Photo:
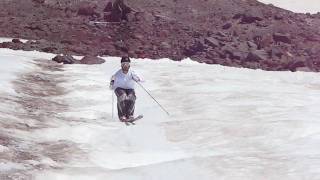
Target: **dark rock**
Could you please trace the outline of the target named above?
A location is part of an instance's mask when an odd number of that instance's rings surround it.
[[[219,56],[219,58],[223,59],[227,58],[227,54],[223,51],[219,50],[216,50],[215,53],[217,53]]]
[[[268,52],[269,56],[272,58],[280,58],[281,59],[283,54],[284,54],[282,50],[278,48],[274,47],[269,51]]]
[[[223,32],[219,31],[218,33],[217,31],[217,35],[221,37],[227,37],[227,35]]]
[[[233,51],[231,54],[231,59],[235,59],[239,60],[244,59],[245,55],[245,53],[238,51]]]
[[[21,49],[25,51],[32,51],[38,49],[36,48],[35,47],[31,45],[25,44]]]
[[[111,12],[113,8],[111,0],[110,2],[108,2],[103,11],[106,12]]]
[[[33,2],[43,4],[45,1],[46,0],[32,0]]]
[[[41,27],[38,25],[29,25],[27,26],[24,27],[33,31],[36,30],[38,30],[42,31]]]
[[[58,55],[56,56],[52,59],[52,60],[58,63],[69,64],[74,64],[79,62],[71,56],[70,55],[66,55],[60,56],[62,55]]]
[[[49,46],[51,47],[46,47],[41,49],[43,52],[52,53],[58,49],[54,47]]]
[[[233,46],[229,45],[225,45],[227,46],[222,47],[222,50],[225,54],[232,55],[232,53],[236,50]]]
[[[247,45],[248,45],[250,49],[256,50],[258,47],[254,42],[248,41],[247,40]]]
[[[216,39],[212,37],[207,37],[209,38],[205,38],[204,42],[210,46],[214,48],[219,47],[219,41]]]
[[[222,28],[224,29],[228,29],[232,27],[232,23],[227,23],[223,25]]]
[[[244,15],[241,13],[236,13],[233,17],[233,19],[238,19],[242,17]]]
[[[227,46],[222,47],[222,51],[224,54],[223,56],[226,58],[237,60],[240,60],[245,58],[246,55],[247,54],[243,52],[242,53],[241,48],[237,47],[238,48],[229,45],[225,45]]]
[[[241,22],[244,23],[252,23],[256,21],[260,21],[263,20],[263,15],[261,11],[257,9],[251,9],[247,11],[242,15],[242,17]]]
[[[185,55],[188,57],[192,56],[198,53],[198,52],[202,52],[203,51],[205,47],[204,46],[201,42],[197,41],[190,46],[185,48],[184,52],[184,56]]]
[[[67,44],[70,45],[74,44],[72,40],[63,39],[65,40],[61,40],[62,45],[63,44]]]
[[[202,36],[201,32],[197,31],[194,31],[192,35],[192,37],[196,38],[200,38]]]
[[[19,40],[21,39],[12,39],[12,42],[15,43],[23,43]]]
[[[273,36],[274,41],[279,42],[287,43],[290,44],[291,42],[291,38],[289,34],[278,33],[274,33]]]
[[[82,1],[79,6],[79,8],[77,14],[80,15],[88,16],[92,16],[97,15],[95,16],[100,16],[99,13],[96,12],[96,10],[97,6],[94,4],[86,1]]]
[[[293,60],[295,61],[291,61],[288,65],[288,68],[289,70],[295,72],[293,71],[297,71],[297,67],[298,68],[306,67],[306,65],[304,61],[300,60]]]
[[[108,3],[104,10],[106,11],[104,12],[111,12],[108,14],[106,14],[105,19],[106,21],[115,22],[120,22],[123,20],[128,21],[128,14],[132,12],[133,10],[129,6],[125,4],[123,0],[115,0],[112,4]]]
[[[268,55],[267,52],[266,52],[263,50],[256,50],[254,51],[250,51],[246,58],[247,61],[257,61],[266,60],[268,59]]]
[[[2,42],[4,43],[0,43],[0,48],[9,48],[11,43],[9,42]]]
[[[101,64],[105,62],[105,60],[101,58],[95,56],[87,55],[89,56],[84,56],[80,61],[81,64]]]
[[[284,15],[278,14],[274,16],[274,19],[277,20],[281,20],[285,17],[282,16]]]
[[[0,43],[0,48],[8,48],[16,50],[21,49],[23,47],[23,43],[19,43],[7,42],[2,42],[4,43]]]

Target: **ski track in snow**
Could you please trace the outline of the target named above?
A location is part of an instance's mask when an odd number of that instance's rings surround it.
[[[15,66],[19,66],[23,63],[17,61],[23,61],[25,67],[33,70],[29,72],[17,73],[16,79],[11,82],[13,91],[7,91],[10,93],[3,93],[0,97],[1,101],[0,116],[0,125],[2,129],[0,133],[1,151],[0,174],[1,180],[20,179],[32,179],[32,175],[29,171],[56,168],[61,168],[61,164],[68,161],[68,159],[81,153],[82,150],[77,147],[73,142],[62,140],[53,141],[41,139],[42,133],[38,137],[33,137],[33,132],[42,131],[48,128],[54,128],[60,124],[69,124],[70,119],[66,120],[59,114],[67,110],[68,106],[58,97],[66,93],[63,88],[57,85],[65,80],[60,76],[63,74],[62,66],[46,60],[25,60],[23,56],[18,57],[8,52],[7,56],[2,54],[2,61],[12,61],[16,58],[16,62]],[[61,75],[55,74],[58,71]]]

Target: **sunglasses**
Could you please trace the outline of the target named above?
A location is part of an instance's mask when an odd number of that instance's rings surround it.
[[[128,62],[122,62],[121,65],[130,65],[130,63]]]

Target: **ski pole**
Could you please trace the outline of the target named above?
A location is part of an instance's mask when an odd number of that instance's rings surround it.
[[[144,90],[144,91],[148,93],[148,94],[161,108],[161,109],[167,113],[167,115],[171,115],[168,113],[169,112],[165,110],[161,105],[148,91],[148,90],[145,89],[142,85],[142,84],[136,81],[136,83],[140,85]]]
[[[112,119],[114,119],[114,93],[112,91]]]

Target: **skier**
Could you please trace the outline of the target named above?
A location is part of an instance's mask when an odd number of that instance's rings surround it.
[[[136,98],[135,92],[134,90],[135,86],[135,82],[141,82],[141,78],[133,71],[130,68],[130,58],[128,57],[122,57],[121,60],[121,69],[116,72],[111,78],[110,85],[110,89],[114,90],[115,93],[117,97],[117,104],[118,116],[120,120],[124,122],[132,120],[134,117],[135,102]]]

